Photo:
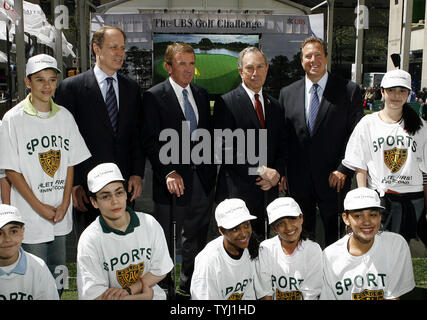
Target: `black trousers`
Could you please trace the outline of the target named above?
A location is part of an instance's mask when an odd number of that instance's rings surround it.
[[[212,214],[213,200],[212,194],[208,195],[205,192],[196,172],[193,172],[193,186],[192,190],[191,201],[188,206],[176,206],[175,215],[176,213],[176,239],[181,233],[182,253],[182,261],[180,275],[180,281],[179,288],[188,292],[190,291],[191,279],[194,269],[194,261],[196,256],[206,245],[210,219]],[[174,236],[173,231],[170,226],[171,209],[171,205],[155,203],[154,208],[154,216],[163,228],[168,245],[171,257],[173,260],[173,240]]]
[[[343,202],[346,192],[342,191],[338,194],[336,191],[335,196],[327,199],[320,199],[314,196],[310,197],[304,196],[305,197],[292,196],[299,205],[303,213],[303,229],[305,230],[314,237],[316,229],[316,211],[318,206],[320,215],[324,227],[325,247],[335,242],[343,235],[344,223],[342,222]],[[340,229],[338,232],[338,219],[340,219]]]

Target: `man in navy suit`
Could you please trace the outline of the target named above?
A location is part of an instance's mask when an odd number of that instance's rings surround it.
[[[68,78],[61,82],[56,91],[55,102],[65,107],[73,114],[82,135],[93,157],[75,167],[75,172],[73,192],[74,217],[74,229],[78,238],[83,231],[98,215],[98,211],[91,206],[87,197],[87,173],[98,164],[106,162],[113,162],[117,164],[128,183],[128,190],[131,194],[130,200],[134,201],[141,194],[145,163],[145,157],[139,141],[141,122],[141,92],[139,86],[135,81],[118,75],[117,71],[121,68],[125,58],[125,34],[120,28],[105,26],[94,33],[92,40],[92,48],[97,60],[94,68],[74,77]],[[109,80],[114,88],[111,92],[109,100],[116,99],[114,104],[115,110],[114,118],[109,116],[107,96],[108,98]]]
[[[325,246],[337,241],[338,217],[342,211],[342,202],[351,185],[352,171],[344,167],[341,162],[343,158],[348,140],[354,128],[363,115],[362,96],[359,88],[355,83],[338,77],[327,72],[328,57],[325,44],[322,40],[315,37],[308,37],[303,43],[301,49],[301,63],[306,74],[304,78],[280,90],[279,101],[285,110],[285,123],[287,147],[287,184],[289,193],[298,203],[304,214],[304,228],[314,235],[315,229],[316,206],[319,208],[325,231]],[[341,194],[339,199],[337,191]]]
[[[149,159],[153,169],[153,187],[154,215],[163,228],[168,241],[170,253],[172,254],[172,237],[170,227],[170,211],[172,194],[176,195],[176,232],[182,232],[182,262],[178,294],[189,296],[195,257],[206,244],[207,236],[213,201],[212,192],[215,183],[216,169],[212,159],[203,163],[194,162],[191,158],[187,160],[183,160],[198,142],[189,136],[194,129],[205,129],[212,135],[212,124],[208,94],[206,90],[191,83],[195,70],[195,54],[193,49],[190,45],[183,43],[173,43],[167,47],[165,54],[165,67],[170,77],[143,93],[143,114],[144,122],[142,138],[144,149]],[[179,142],[172,146],[178,148],[179,154],[177,161],[170,161],[162,157],[162,149],[168,142],[160,140],[160,133],[165,129],[174,131],[179,138]],[[190,150],[185,149],[186,140],[190,144]]]
[[[238,151],[239,147],[235,142],[233,146],[234,156],[232,163],[226,157],[227,143],[223,143],[223,159],[218,176],[215,200],[217,204],[227,198],[238,198],[243,199],[252,215],[256,215],[258,219],[252,221],[254,232],[263,239],[266,235],[265,224],[265,207],[273,200],[278,197],[278,182],[285,173],[285,153],[284,120],[282,108],[278,101],[262,90],[268,71],[268,66],[266,58],[262,51],[255,47],[247,47],[239,53],[238,68],[242,82],[237,88],[223,95],[214,103],[214,129],[231,129],[234,133],[243,130],[247,147],[243,162],[238,159],[243,157]],[[255,154],[260,160],[266,155],[266,163],[253,164],[248,152],[255,149]],[[263,145],[259,138],[262,132],[262,128],[267,135],[267,144]],[[258,169],[259,174],[253,174],[249,169]],[[255,139],[251,139],[249,131],[255,132]]]

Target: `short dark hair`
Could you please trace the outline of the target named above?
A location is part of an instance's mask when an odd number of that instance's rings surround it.
[[[328,56],[327,47],[326,42],[322,40],[323,39],[317,37],[313,35],[313,36],[308,37],[305,39],[304,40],[301,46],[301,51],[302,53],[302,49],[309,43],[317,42],[318,43],[321,45],[324,52],[325,56]],[[301,53],[301,59],[303,58]]]

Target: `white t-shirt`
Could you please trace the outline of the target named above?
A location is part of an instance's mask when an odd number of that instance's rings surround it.
[[[100,216],[86,228],[79,239],[77,253],[77,283],[79,299],[95,299],[105,292],[108,288],[129,286],[149,272],[156,276],[161,276],[169,272],[173,267],[173,263],[170,257],[163,229],[157,221],[150,215],[139,212],[133,212],[130,208],[126,208],[132,217],[126,232],[113,231]],[[166,298],[166,293],[156,284],[153,288],[154,292],[154,299],[161,300]]]
[[[255,292],[257,278],[256,273],[255,260],[251,260],[247,249],[244,250],[242,256],[237,260],[230,257],[225,250],[223,243],[223,235],[208,243],[202,251],[195,257],[194,271],[192,277],[190,291],[192,300],[255,300],[257,296]]]
[[[377,112],[363,117],[355,128],[350,138],[346,148],[345,157],[342,163],[347,167],[353,170],[357,168],[368,171],[368,177],[367,182],[369,188],[377,190],[381,196],[389,189],[400,193],[415,192],[423,191],[423,182],[422,171],[427,172],[427,127],[424,125],[413,137],[404,131],[402,123],[388,124],[383,121],[379,118],[379,112]]]
[[[348,252],[347,245],[350,235],[347,235],[325,249],[323,256],[324,261],[323,266],[324,273],[322,290],[320,300],[367,300],[390,299],[397,298],[410,291],[415,287],[412,262],[409,248],[407,243],[401,235],[390,232],[383,232],[375,236],[374,243],[368,252],[361,256],[353,256]]]
[[[56,105],[51,100],[52,110],[50,116],[45,119],[38,115],[28,97],[7,112],[0,127],[0,168],[12,170],[22,174],[28,185],[35,195],[42,203],[56,207],[62,203],[68,166],[73,166],[89,158],[91,155],[71,113],[67,109]],[[64,219],[60,222],[55,224],[41,217],[12,185],[10,198],[11,204],[19,209],[25,222],[25,233],[23,243],[32,244],[52,241],[55,236],[61,236],[70,233],[72,229],[72,199]]]
[[[47,266],[43,260],[27,252],[20,248],[18,261],[13,265],[13,269],[7,268],[0,268],[0,300],[59,300],[58,292],[55,281]]]
[[[285,254],[282,248],[280,238],[276,236],[262,242],[260,246],[259,257],[259,262],[257,265],[257,272],[260,283],[260,290],[264,296],[273,296],[273,300],[309,300],[318,299],[322,285],[322,250],[318,244],[310,240],[305,240],[300,242],[292,255]]]

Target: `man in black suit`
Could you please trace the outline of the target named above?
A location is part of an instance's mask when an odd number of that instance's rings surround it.
[[[214,103],[214,129],[230,129],[234,132],[243,131],[245,136],[246,152],[243,156],[239,152],[239,143],[235,141],[233,145],[233,160],[231,164],[226,154],[228,148],[226,141],[222,143],[223,153],[219,158],[223,160],[219,170],[215,201],[218,203],[227,198],[239,198],[244,200],[250,212],[259,218],[251,222],[255,233],[262,238],[266,237],[265,222],[265,207],[273,200],[278,197],[278,182],[285,172],[285,151],[284,120],[282,108],[276,99],[270,96],[262,90],[268,71],[268,65],[265,55],[257,47],[247,47],[239,53],[238,68],[242,82],[237,88],[222,96]],[[265,163],[254,163],[248,153],[253,149],[261,162],[263,157],[267,157]],[[267,141],[266,146],[259,138],[262,133],[267,133]],[[251,139],[250,131],[255,132],[255,139]],[[249,170],[258,168],[258,175]]]
[[[151,163],[153,170],[153,184],[154,216],[163,227],[171,255],[173,250],[172,246],[170,224],[170,211],[172,194],[176,194],[176,232],[182,232],[182,263],[180,276],[179,294],[189,295],[195,257],[206,244],[208,229],[213,201],[212,194],[216,176],[216,168],[213,164],[213,154],[206,163],[197,164],[192,159],[184,160],[198,142],[194,139],[197,129],[205,129],[212,135],[212,124],[208,94],[206,90],[191,83],[195,70],[195,54],[193,49],[190,45],[183,43],[173,43],[167,47],[165,54],[165,67],[170,76],[169,78],[146,91],[143,96],[143,114],[144,122],[142,138],[144,149]],[[166,129],[175,133],[179,141],[171,146],[179,151],[179,158],[174,161],[165,158],[162,150],[167,147],[167,142],[160,139],[160,133]],[[186,140],[190,147],[186,150]],[[194,132],[190,141],[190,132]]]
[[[338,219],[337,215],[342,213],[341,203],[351,185],[351,179],[354,172],[344,167],[341,162],[344,156],[347,141],[355,126],[363,115],[362,96],[359,87],[354,83],[328,73],[326,68],[328,60],[325,43],[316,37],[309,37],[302,43],[302,66],[306,74],[304,78],[286,87],[281,89],[279,100],[285,111],[285,127],[287,135],[287,185],[289,194],[299,203],[304,215],[304,228],[314,235],[315,229],[316,206],[318,206],[325,230],[325,246],[337,240]]]
[[[55,102],[67,108],[73,114],[82,135],[91,153],[92,157],[75,167],[75,172],[73,192],[74,217],[74,229],[78,239],[83,230],[98,216],[98,211],[91,206],[87,197],[87,173],[98,164],[106,162],[113,162],[118,165],[124,177],[128,182],[128,190],[131,194],[130,200],[134,201],[141,194],[145,163],[145,158],[139,142],[142,98],[139,86],[136,82],[117,74],[125,59],[125,34],[120,28],[105,26],[94,33],[92,40],[92,48],[97,60],[94,68],[74,77],[68,78],[61,82],[56,91]]]

